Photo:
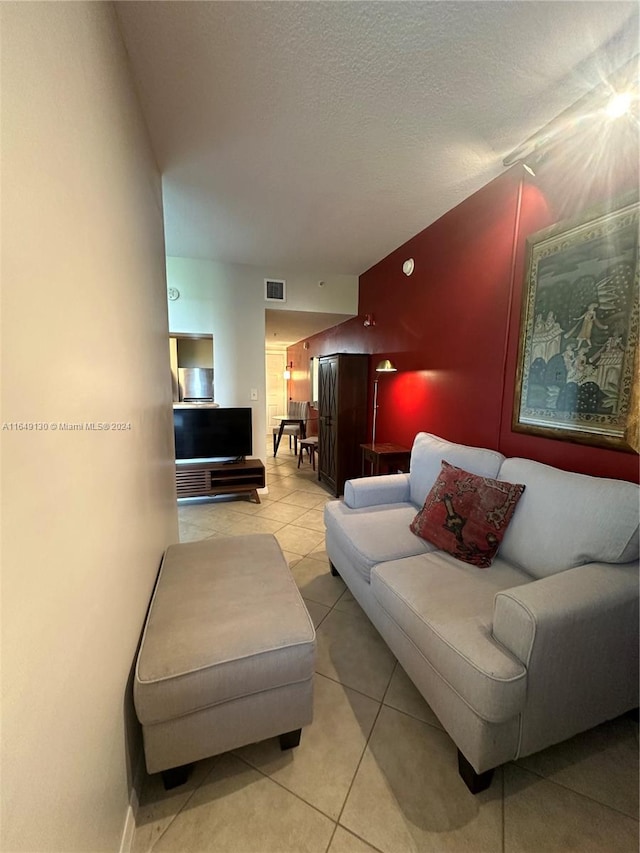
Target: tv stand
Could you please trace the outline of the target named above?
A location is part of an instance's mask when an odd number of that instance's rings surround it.
[[[247,460],[245,456],[240,456],[233,458],[229,459],[225,459],[222,464],[227,465],[235,464],[239,463],[243,463]]]
[[[265,467],[260,459],[246,459],[238,462],[208,462],[202,461],[176,462],[176,485],[178,498],[214,496],[224,494],[247,494],[257,503],[261,503],[257,490],[265,487]]]

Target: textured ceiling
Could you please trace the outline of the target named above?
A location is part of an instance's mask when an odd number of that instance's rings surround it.
[[[265,313],[265,339],[267,344],[276,345],[290,345],[326,329],[337,325],[349,319],[350,315],[331,313],[293,311],[267,309]]]
[[[636,2],[516,2],[445,2],[124,2],[116,5],[163,181],[167,254],[273,267],[273,271],[301,269],[324,273],[360,274],[502,171],[502,157],[638,50],[638,23]]]

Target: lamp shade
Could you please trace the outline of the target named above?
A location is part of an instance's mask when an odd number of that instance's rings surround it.
[[[384,359],[379,362],[375,369],[377,373],[378,372],[397,372],[397,369],[392,362],[388,359]]]

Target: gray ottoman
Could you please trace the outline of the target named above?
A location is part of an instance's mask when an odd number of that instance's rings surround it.
[[[165,553],[146,622],[137,661],[134,684],[135,709],[142,725],[146,764],[149,774],[181,767],[176,773],[164,773],[165,785],[169,788],[186,780],[185,764],[280,734],[282,749],[298,745],[301,727],[312,722],[312,683],[315,655],[315,630],[275,536],[259,534],[253,536],[220,538],[173,545]]]

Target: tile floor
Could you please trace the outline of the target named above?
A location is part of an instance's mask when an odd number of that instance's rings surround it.
[[[563,744],[499,769],[489,790],[474,798],[458,777],[455,747],[339,578],[330,577],[323,539],[322,507],[331,497],[319,484],[307,461],[298,471],[295,458],[283,442],[277,459],[267,458],[268,493],[259,505],[239,498],[179,506],[181,541],[268,531],[278,538],[317,628],[317,658],[314,723],[304,730],[299,748],[282,754],[276,738],[198,763],[187,785],[166,793],[158,777],[145,777],[133,846],[134,853],[149,851],[244,853],[414,853],[418,851],[457,853],[537,853],[561,851],[621,853],[638,852],[638,724],[630,717],[620,718]]]

